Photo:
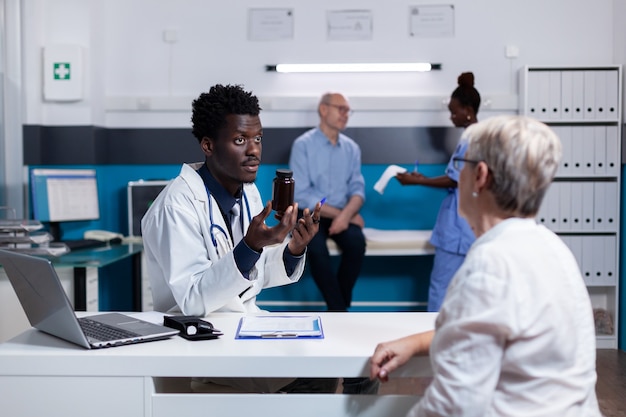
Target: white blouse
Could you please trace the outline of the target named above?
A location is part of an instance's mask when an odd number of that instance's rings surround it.
[[[410,416],[600,416],[595,390],[596,379],[595,362],[596,345],[592,308],[587,290],[574,256],[558,236],[531,219],[514,218],[503,221],[475,241],[464,263],[452,280],[436,323],[436,331],[430,350],[434,378],[421,401],[410,411]]]

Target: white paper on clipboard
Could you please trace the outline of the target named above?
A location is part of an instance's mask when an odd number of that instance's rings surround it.
[[[241,318],[236,335],[237,339],[248,338],[278,339],[287,338],[323,338],[323,331],[320,317],[316,315],[297,316],[291,315],[269,315],[265,316],[246,316]]]

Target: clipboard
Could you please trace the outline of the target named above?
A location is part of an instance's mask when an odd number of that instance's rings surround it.
[[[260,316],[245,316],[240,319],[235,338],[238,339],[297,339],[308,338],[323,339],[324,335],[320,316],[314,315],[262,315]]]

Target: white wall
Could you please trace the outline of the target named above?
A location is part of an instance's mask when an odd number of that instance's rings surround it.
[[[616,10],[624,10],[620,0],[431,0],[427,2],[411,0],[320,0],[313,2],[286,0],[268,2],[218,0],[23,0],[23,61],[25,114],[23,123],[53,125],[93,124],[115,127],[189,127],[190,100],[216,83],[240,83],[262,98],[264,126],[298,126],[314,124],[317,119],[313,110],[318,96],[328,90],[338,90],[348,95],[357,111],[351,121],[352,126],[450,125],[443,101],[456,85],[456,78],[460,72],[470,70],[476,74],[476,85],[485,100],[480,116],[485,117],[492,113],[516,111],[517,73],[523,65],[562,65],[613,64],[623,42],[614,30]],[[43,103],[41,86],[41,47],[57,43],[80,44],[86,48],[85,100],[75,103]],[[280,74],[264,72],[265,65],[283,62],[343,62],[429,61],[443,64],[443,70],[419,74],[338,75]],[[247,41],[247,10],[252,7],[290,7],[295,11],[295,28],[293,41]],[[453,4],[455,8],[455,37],[415,39],[408,36],[409,5]],[[326,10],[365,9],[373,12],[373,39],[369,41],[327,41],[326,36]],[[516,45],[520,51],[518,59],[507,59],[504,53],[506,45]],[[174,45],[163,41],[164,30],[175,30],[179,39]]]

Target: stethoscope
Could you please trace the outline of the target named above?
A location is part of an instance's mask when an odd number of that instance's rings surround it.
[[[215,248],[219,256],[220,252],[220,247],[218,239],[219,234],[221,234],[224,242],[223,246],[225,254],[226,253],[234,248],[232,246],[229,242],[233,239],[229,239],[230,235],[222,226],[214,222],[212,207],[212,199],[210,191],[206,185],[205,186],[208,198],[208,208],[210,225],[209,232],[212,243]],[[243,191],[243,201],[245,204],[248,217],[248,223],[250,223],[252,219],[249,203],[245,191]],[[243,217],[240,215],[241,223],[241,229],[243,232]]]

